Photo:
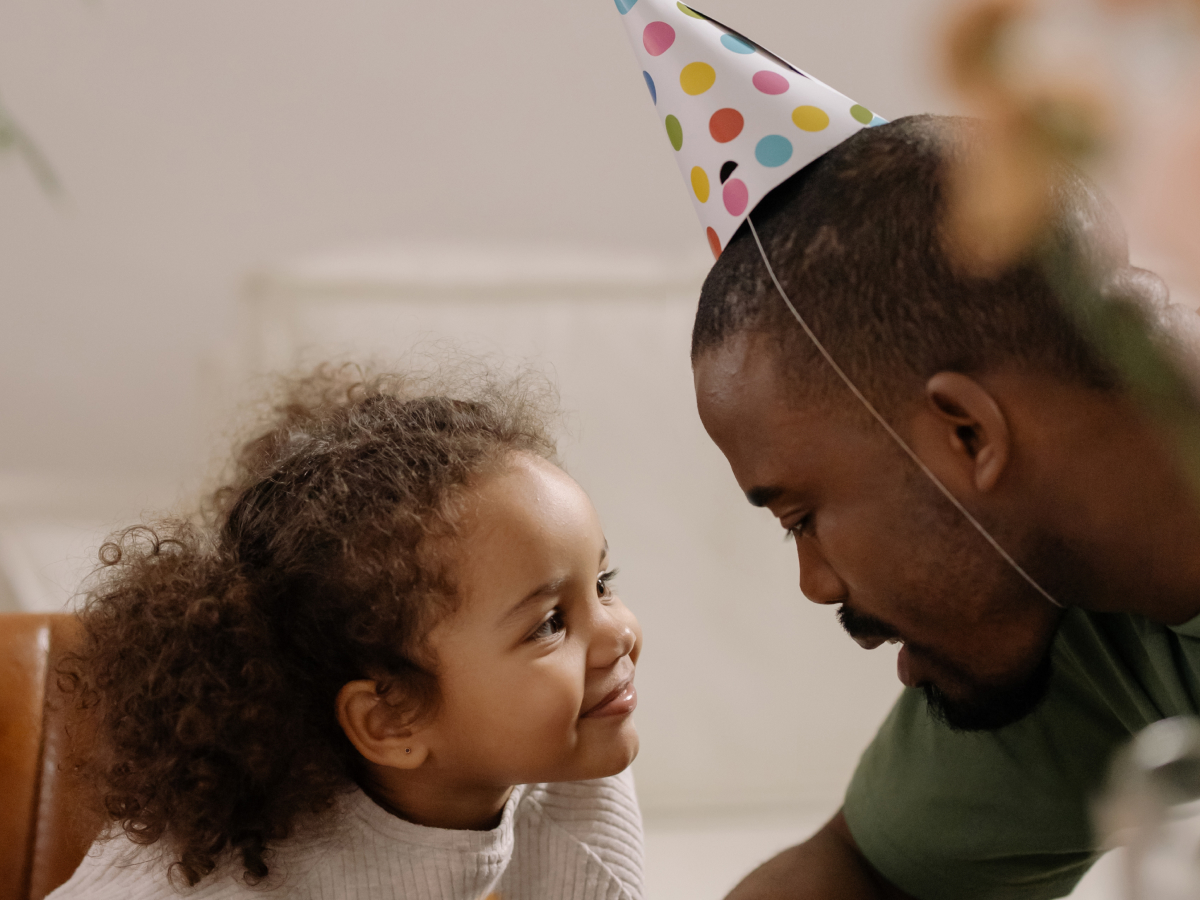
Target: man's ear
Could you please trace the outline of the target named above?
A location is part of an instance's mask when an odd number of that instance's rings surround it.
[[[995,487],[1008,464],[1011,453],[1011,437],[1006,417],[991,394],[975,379],[957,372],[940,372],[931,377],[925,387],[925,402],[913,421],[914,449],[941,478],[945,472],[955,476],[943,480],[971,486],[976,492],[986,493]]]
[[[414,721],[413,710],[405,704],[395,705],[379,692],[377,682],[373,680],[357,680],[345,684],[340,690],[335,701],[337,719],[348,739],[364,758],[379,765],[400,769],[416,769],[428,759],[430,749],[428,724],[423,719]]]

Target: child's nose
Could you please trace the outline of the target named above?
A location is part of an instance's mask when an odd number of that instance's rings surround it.
[[[596,631],[589,647],[589,666],[596,668],[610,667],[625,656],[631,655],[637,644],[637,634],[634,626],[623,617],[609,613]]]

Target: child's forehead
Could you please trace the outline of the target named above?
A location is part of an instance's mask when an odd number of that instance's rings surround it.
[[[460,580],[469,588],[473,583],[535,588],[530,582],[537,579],[551,580],[572,575],[585,566],[591,571],[606,552],[606,543],[597,514],[583,489],[559,467],[538,457],[522,458],[477,486],[462,523],[458,564]]]
[[[583,506],[590,507],[590,501],[578,483],[557,465],[543,458],[525,453],[510,455],[505,465],[477,484],[472,491],[474,498],[473,510],[479,525],[500,525],[512,520],[552,518],[567,509]]]

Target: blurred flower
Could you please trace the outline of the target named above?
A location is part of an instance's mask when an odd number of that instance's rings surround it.
[[[1104,145],[1110,130],[1110,113],[1098,87],[1081,77],[1047,70],[1041,77],[1017,45],[1025,36],[1018,30],[1035,8],[1025,0],[985,0],[972,4],[951,26],[945,46],[949,79],[991,130],[979,153],[959,162],[953,174],[946,236],[950,251],[965,268],[979,274],[994,272],[1032,249],[1048,211],[1049,185],[1055,169],[1063,160],[1079,162],[1094,157]]]
[[[1166,264],[1171,274],[1194,294],[1200,292],[1200,112],[1194,105],[1200,86],[1200,64],[1183,79],[1127,111],[1116,172],[1112,176],[1114,192],[1130,230],[1140,243]]]
[[[1028,0],[982,0],[972,4],[951,21],[946,38],[946,53],[947,73],[952,85],[962,93],[973,96],[990,94],[999,90],[1003,66],[1001,49],[1003,41],[1011,26],[1027,14],[1030,7]]]
[[[973,157],[959,161],[951,175],[950,209],[946,226],[947,246],[960,265],[977,274],[994,273],[1029,252],[1034,246],[1049,212],[1052,179],[1063,160],[1080,160],[1095,154],[1107,130],[1108,113],[1099,96],[1083,85],[1047,85],[1043,90],[1023,96],[997,96],[990,113],[984,116],[989,133]]]

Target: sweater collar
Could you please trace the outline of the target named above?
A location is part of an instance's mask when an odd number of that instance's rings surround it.
[[[378,805],[358,787],[344,799],[345,808],[349,818],[390,839],[410,845],[416,845],[447,852],[494,855],[508,857],[512,852],[515,815],[526,787],[518,784],[513,790],[503,810],[500,821],[496,828],[486,831],[445,829],[419,825],[400,818]]]

